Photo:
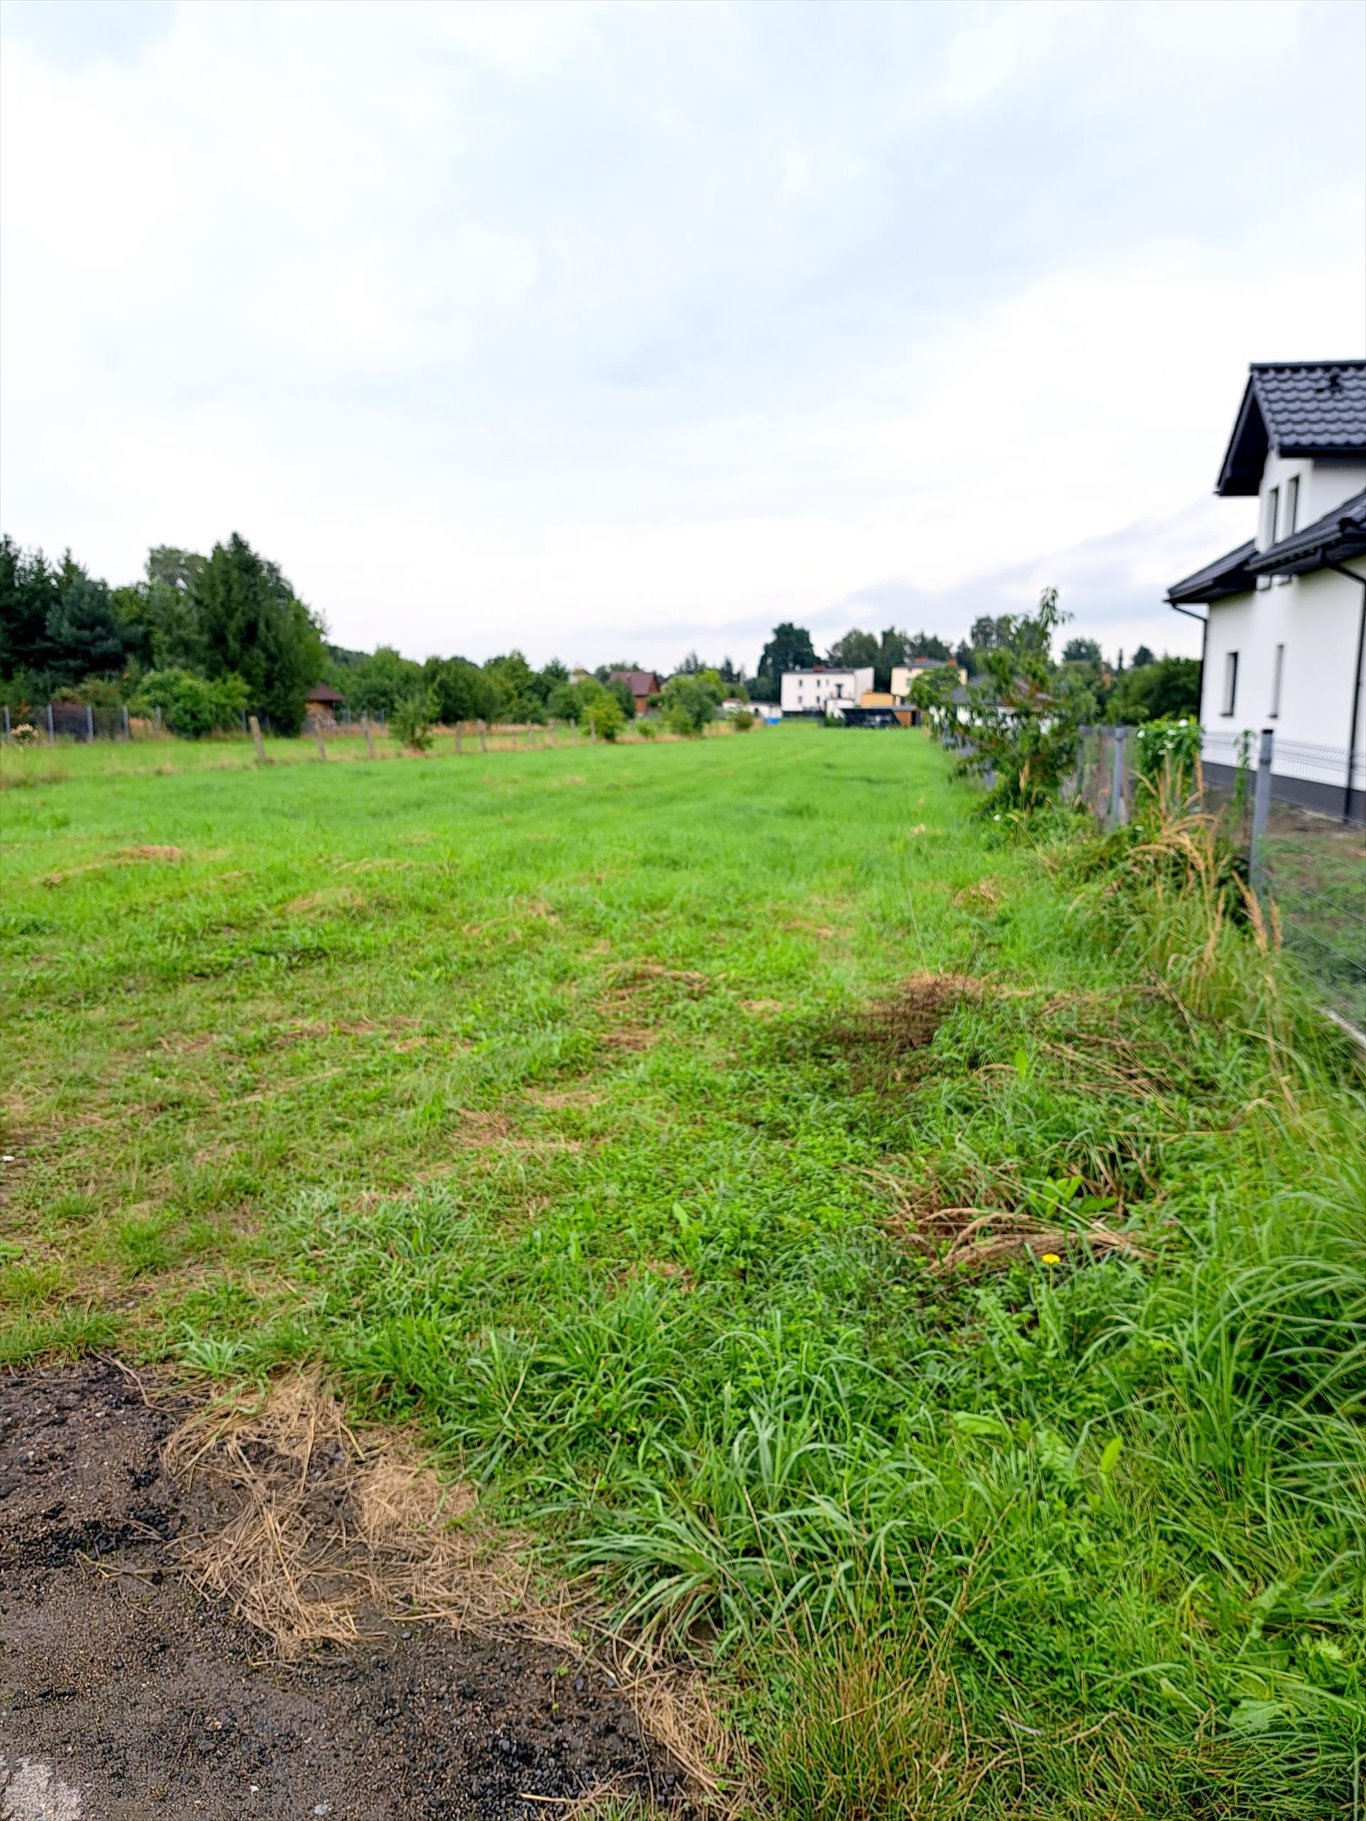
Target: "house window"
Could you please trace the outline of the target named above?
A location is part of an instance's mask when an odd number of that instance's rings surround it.
[[[1263,551],[1269,548],[1277,541],[1277,525],[1279,498],[1279,488],[1273,487],[1266,492],[1263,510],[1263,523],[1260,547]],[[1259,575],[1256,582],[1257,589],[1262,590],[1271,587],[1271,576]]]
[[[1269,713],[1270,718],[1277,718],[1279,714],[1282,686],[1284,655],[1285,647],[1282,642],[1275,646],[1271,702]]]
[[[1238,675],[1238,652],[1231,651],[1226,654],[1223,706],[1221,713],[1227,717],[1235,712]]]
[[[1287,478],[1284,487],[1281,515],[1280,532],[1281,538],[1288,538],[1297,530],[1298,499],[1300,482],[1298,475]],[[1275,577],[1277,585],[1287,583],[1292,579],[1289,575],[1282,574]]]

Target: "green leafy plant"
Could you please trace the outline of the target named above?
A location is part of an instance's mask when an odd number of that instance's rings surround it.
[[[434,691],[426,689],[401,698],[395,705],[389,720],[389,732],[399,745],[412,752],[423,753],[431,749],[434,739],[434,722],[438,711]]]
[[[139,686],[129,707],[135,714],[151,716],[160,711],[162,724],[171,732],[189,739],[240,727],[241,717],[249,705],[248,687],[240,676],[226,675],[213,681],[185,670],[171,669],[149,672]]]
[[[601,688],[588,702],[582,714],[582,721],[593,736],[608,742],[615,742],[625,725],[626,719],[616,694]]]

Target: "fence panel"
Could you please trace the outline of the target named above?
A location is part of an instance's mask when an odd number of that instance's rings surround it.
[[[1273,740],[1266,831],[1258,846],[1256,870],[1264,892],[1276,906],[1281,921],[1285,948],[1330,1008],[1360,1031],[1366,1031],[1366,822],[1360,818],[1360,796],[1347,800],[1347,750]],[[1343,812],[1350,807],[1358,812],[1350,821]],[[1327,810],[1336,801],[1337,813]]]

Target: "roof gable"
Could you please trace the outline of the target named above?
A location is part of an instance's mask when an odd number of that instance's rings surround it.
[[[1366,359],[1322,362],[1253,363],[1215,491],[1224,496],[1255,495],[1259,490],[1267,455],[1366,457]]]

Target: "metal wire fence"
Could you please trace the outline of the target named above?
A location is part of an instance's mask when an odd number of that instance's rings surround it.
[[[1207,729],[1202,738],[1202,808],[1217,815],[1233,848],[1244,857],[1249,881],[1260,897],[1276,906],[1286,950],[1329,1009],[1361,1031],[1366,1031],[1366,756],[1358,753],[1349,773],[1347,749],[1281,739],[1272,731],[1236,734]],[[1132,818],[1144,788],[1137,760],[1140,729],[1129,727],[1084,727],[1069,794],[1087,805],[1105,826],[1117,826]]]
[[[131,713],[126,705],[98,706],[82,702],[57,700],[16,710],[0,704],[0,739],[23,744],[55,744],[61,741],[83,744],[95,741],[131,741],[164,737],[160,708],[145,716]],[[367,725],[373,734],[383,734],[388,726],[384,714],[355,714],[344,706],[333,713],[308,713],[309,727],[316,719],[328,734],[363,734]],[[263,733],[271,736],[277,731],[268,716],[260,717]],[[248,737],[248,715],[244,710],[241,716],[241,735]]]

